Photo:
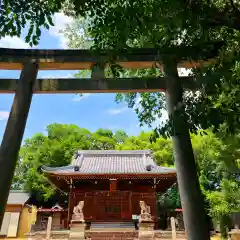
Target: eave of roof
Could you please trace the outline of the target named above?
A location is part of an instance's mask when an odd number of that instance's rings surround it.
[[[58,209],[44,208],[40,208],[36,211],[39,212],[64,212],[68,210],[66,209]]]
[[[45,175],[49,178],[57,178],[58,180],[63,179],[69,180],[72,179],[112,179],[152,179],[154,178],[161,179],[176,178],[176,172],[172,172],[174,173],[158,174],[159,173],[140,174],[132,173],[112,174],[68,174],[60,174],[46,173]]]
[[[21,190],[10,190],[7,202],[8,205],[23,205],[28,201],[30,197],[29,193],[26,192]]]
[[[74,157],[72,162],[70,165],[61,167],[51,167],[43,166],[42,171],[47,175],[54,175],[58,177],[67,176],[65,177],[71,176],[75,178],[97,177],[111,176],[115,177],[132,176],[136,177],[135,175],[147,177],[157,177],[161,175],[176,175],[176,171],[175,168],[163,167],[156,165],[150,150],[86,150],[84,151],[78,151]],[[150,170],[146,168],[150,166]],[[78,168],[76,171],[76,167]]]

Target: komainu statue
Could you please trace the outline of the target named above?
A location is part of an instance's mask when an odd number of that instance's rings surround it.
[[[84,219],[83,209],[84,205],[84,201],[79,201],[78,205],[76,205],[73,209],[72,221],[73,220],[78,221],[82,221],[83,223]]]
[[[139,220],[139,222],[148,221],[152,221],[152,219],[150,211],[150,206],[146,205],[145,201],[140,201],[139,204],[140,204],[141,212]]]

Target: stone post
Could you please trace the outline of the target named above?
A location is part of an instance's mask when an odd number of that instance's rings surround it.
[[[177,173],[178,183],[183,211],[183,215],[186,233],[188,240],[210,240],[210,235],[208,229],[206,215],[203,202],[203,197],[200,188],[194,156],[189,131],[185,117],[184,111],[185,111],[182,98],[183,92],[177,69],[177,61],[167,56],[164,60],[164,65],[163,69],[166,77],[166,96],[168,112],[172,125],[172,136],[174,155]]]
[[[176,227],[175,218],[173,217],[170,218],[171,226],[172,236],[172,240],[176,240],[177,238],[176,231]]]
[[[18,154],[21,144],[29,111],[32,99],[33,92],[33,88],[37,76],[38,68],[38,64],[31,62],[25,63],[19,79],[13,103],[4,134],[1,145],[0,150],[0,188],[1,192],[0,197],[0,227],[2,224],[3,217],[4,215],[5,207],[9,193],[16,165],[18,158]]]
[[[48,219],[47,228],[46,235],[46,239],[49,240],[51,236],[52,224],[52,216],[49,216]]]

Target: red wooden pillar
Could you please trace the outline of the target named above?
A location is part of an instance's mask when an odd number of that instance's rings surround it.
[[[156,229],[156,228],[158,224],[158,215],[157,200],[157,194],[155,190],[153,193],[153,205],[154,207],[152,215],[153,214],[154,214],[154,218],[155,224],[154,228]]]
[[[69,225],[71,220],[72,212],[72,196],[73,198],[72,193],[72,182],[70,185],[70,189],[68,199],[68,212],[67,221],[68,225],[67,227],[68,229],[70,225]]]
[[[117,179],[110,179],[110,192],[116,191],[117,189]]]
[[[153,201],[154,207],[153,211],[155,211],[151,214],[154,214],[154,219],[156,222],[155,227],[155,229],[158,223],[158,213],[157,198],[157,194],[156,190],[157,186],[157,180],[155,177],[153,180],[153,187],[152,185],[153,189],[153,199],[154,199]]]
[[[130,191],[128,195],[129,197],[128,196],[129,202],[129,212],[130,220],[132,220],[132,191]]]

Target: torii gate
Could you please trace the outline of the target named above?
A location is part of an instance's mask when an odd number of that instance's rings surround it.
[[[187,56],[193,60],[180,59],[172,54],[169,55],[160,49],[133,49],[122,51],[115,57],[116,63],[125,68],[137,69],[142,68],[151,68],[155,63],[163,70],[165,77],[159,78],[136,78],[114,79],[104,78],[104,67],[107,66],[111,52],[94,52],[90,50],[31,50],[8,49],[0,48],[0,69],[11,70],[21,70],[20,80],[14,79],[0,79],[0,93],[15,93],[14,99],[1,145],[0,152],[0,226],[2,222],[6,203],[14,173],[29,111],[33,94],[36,93],[86,93],[133,92],[152,92],[165,91],[169,116],[172,116],[174,132],[172,137],[173,141],[173,146],[177,172],[178,183],[183,210],[184,223],[188,240],[210,240],[207,224],[205,212],[196,169],[189,131],[181,112],[185,110],[182,107],[182,97],[183,89],[193,90],[208,80],[204,78],[196,79],[192,77],[179,77],[177,68],[193,68],[200,67],[208,62],[198,61],[198,57]],[[80,70],[83,69],[92,69],[92,77],[88,79],[36,79],[38,70]],[[184,52],[190,53],[195,51],[188,48]],[[209,52],[209,60],[215,53]]]

